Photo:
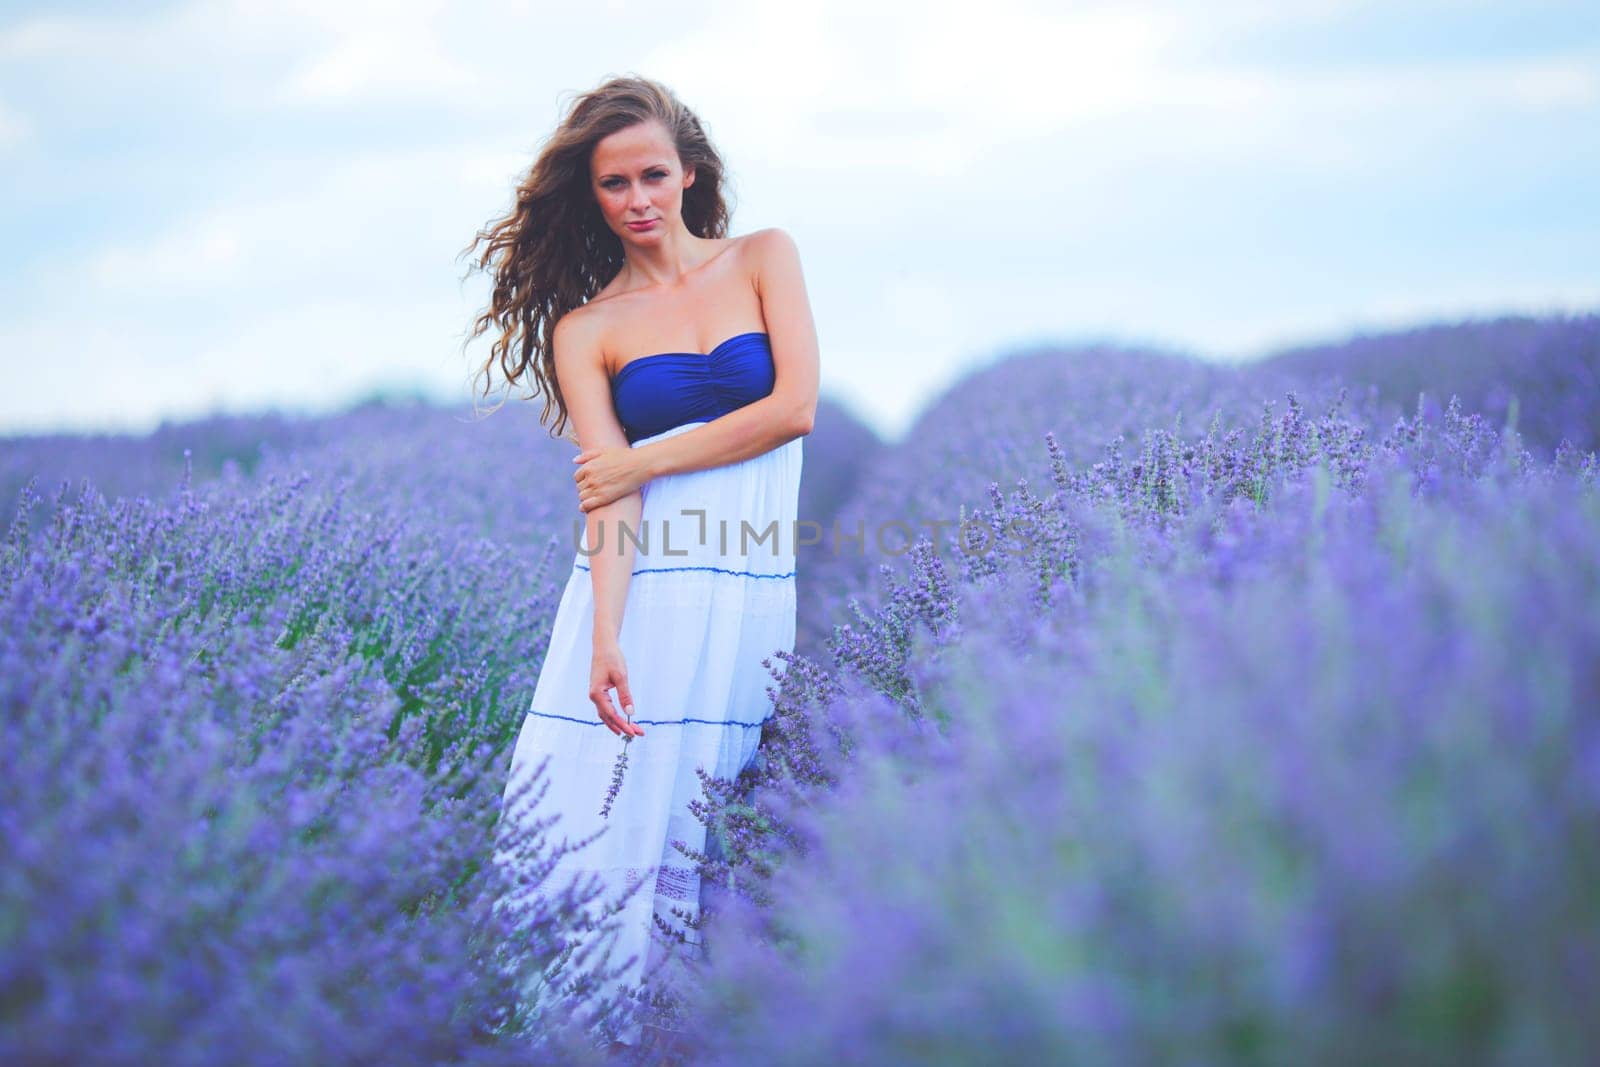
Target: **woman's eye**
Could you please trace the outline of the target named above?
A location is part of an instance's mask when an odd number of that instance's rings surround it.
[[[616,188],[623,183],[618,179],[608,179],[601,183],[603,188],[610,189]],[[664,171],[654,171],[647,174],[647,177],[654,180],[659,180],[667,177],[668,173]]]

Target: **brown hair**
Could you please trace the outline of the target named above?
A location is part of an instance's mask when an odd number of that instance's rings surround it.
[[[478,268],[493,276],[491,305],[475,319],[464,345],[496,325],[501,331],[479,373],[487,396],[494,364],[498,361],[508,387],[531,375],[534,398],[545,396],[540,423],[551,423],[551,437],[563,436],[568,412],[555,373],[552,341],[555,325],[565,314],[589,300],[617,275],[624,262],[621,240],[604,223],[591,189],[591,158],[598,141],[613,133],[645,121],[658,120],[670,134],[684,169],[694,168],[695,182],[683,191],[682,216],[687,229],[701,239],[726,237],[729,212],[723,198],[724,165],[695,114],[664,85],[640,76],[617,76],[575,99],[517,187],[512,211],[478,232],[462,256],[486,245],[467,274]]]

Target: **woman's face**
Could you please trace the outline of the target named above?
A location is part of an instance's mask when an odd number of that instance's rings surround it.
[[[598,141],[591,156],[592,190],[606,223],[626,243],[651,246],[660,242],[670,227],[681,227],[682,191],[694,182],[693,170],[684,173],[671,137],[661,123],[649,120],[618,131]]]

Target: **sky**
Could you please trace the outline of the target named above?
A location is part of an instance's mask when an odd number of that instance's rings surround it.
[[[1503,314],[1600,311],[1600,4],[1234,0],[1190,2],[787,2],[557,3],[294,0],[0,2],[0,435],[66,430],[133,430],[218,412],[331,411],[387,388],[468,404],[491,338],[465,339],[489,289],[462,253],[479,228],[498,218],[571,99],[616,73],[663,80],[699,115],[729,167],[733,235],[780,226],[798,243],[820,344],[822,389],[890,439],[901,438],[920,408],[971,370],[1040,343],[1150,345],[1229,362],[1364,332]]]

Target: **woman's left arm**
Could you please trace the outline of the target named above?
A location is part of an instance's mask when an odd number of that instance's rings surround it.
[[[776,370],[772,393],[691,430],[637,448],[582,452],[576,457],[580,507],[585,511],[607,504],[660,475],[698,470],[738,462],[767,452],[811,431],[818,398],[820,372],[818,343],[796,245],[787,232],[775,227],[751,233],[740,250],[746,257],[746,272],[760,299]]]

